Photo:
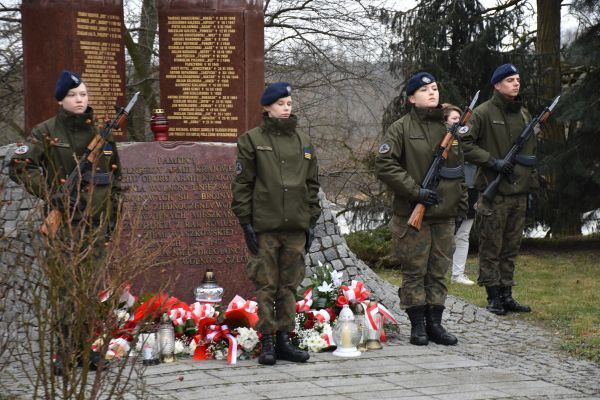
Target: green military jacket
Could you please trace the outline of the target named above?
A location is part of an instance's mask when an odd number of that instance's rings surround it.
[[[93,111],[89,106],[84,114],[74,114],[61,108],[57,115],[35,126],[24,144],[17,147],[9,165],[9,172],[11,179],[18,183],[23,184],[28,192],[44,200],[49,199],[61,189],[60,179],[65,179],[76,166],[87,146],[99,130],[94,124]],[[120,192],[120,164],[116,146],[110,135],[101,154],[90,174],[82,177],[81,186],[85,188],[79,193],[83,203],[88,206],[93,218],[98,218],[104,212],[107,217],[116,209]],[[76,210],[74,220],[81,219],[83,210]],[[117,169],[113,171],[113,164]]]
[[[495,90],[492,98],[476,107],[468,123],[468,131],[462,137],[464,155],[466,161],[480,166],[476,179],[475,186],[479,191],[483,191],[492,180],[497,176],[497,172],[490,168],[488,164],[492,159],[500,159],[504,157],[512,145],[531,119],[529,112],[522,105],[520,101],[510,101]],[[536,191],[539,185],[535,166],[528,166],[517,163],[514,166],[514,181],[510,182],[506,179],[502,179],[497,192],[504,195],[526,194],[531,191]],[[536,156],[536,137],[532,135],[519,154],[526,156]]]
[[[238,139],[238,157],[236,163],[236,176],[232,184],[233,199],[231,208],[242,224],[251,223],[256,232],[304,230],[315,224],[321,212],[318,196],[319,189],[317,159],[314,148],[308,136],[296,130],[297,117],[293,115],[286,119],[271,118],[264,114],[262,125],[247,132]]]
[[[433,160],[433,153],[440,144],[447,131],[441,108],[429,109],[413,107],[412,111],[395,122],[388,128],[384,142],[379,148],[375,163],[377,177],[387,185],[394,193],[393,209],[395,214],[404,217],[408,217],[414,208],[421,184]],[[445,168],[452,169],[457,176],[450,178],[440,178],[437,189],[439,204],[427,207],[424,220],[446,219],[466,215],[467,209],[467,189],[462,168],[462,152],[458,142],[454,141],[447,159],[444,163]]]

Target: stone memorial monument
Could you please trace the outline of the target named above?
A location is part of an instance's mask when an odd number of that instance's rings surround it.
[[[230,210],[231,194],[230,187],[236,155],[235,143],[239,135],[261,122],[261,110],[259,101],[264,85],[264,45],[262,0],[158,0],[161,105],[169,122],[169,142],[122,144],[119,149],[123,168],[124,215],[140,215],[140,227],[145,237],[161,250],[162,267],[134,282],[134,291],[156,291],[169,278],[178,277],[170,294],[188,302],[193,300],[193,290],[200,283],[207,268],[213,268],[217,280],[225,289],[224,302],[236,295],[250,296],[254,289],[244,270],[247,259],[247,252],[237,220]],[[123,15],[123,0],[24,0],[22,5],[25,70],[26,130],[56,113],[56,101],[48,94],[53,93],[56,78],[63,68],[80,72],[90,91],[90,103],[101,118],[114,115],[114,106],[124,106],[125,63],[122,37]],[[123,139],[123,133],[115,132],[116,140]]]
[[[259,124],[261,120],[260,97],[264,87],[264,29],[262,1],[230,0],[158,0],[159,30],[161,107],[165,109],[170,123],[169,135],[172,139],[229,142],[235,142],[240,134]]]
[[[21,7],[23,39],[25,131],[29,132],[33,126],[55,115],[58,108],[56,101],[53,97],[55,81],[63,69],[79,72],[86,83],[95,113],[99,118],[99,124],[103,124],[106,115],[111,119],[114,115],[114,106],[125,106],[124,90],[125,86],[125,60],[122,36],[123,16],[123,0],[23,0]]]

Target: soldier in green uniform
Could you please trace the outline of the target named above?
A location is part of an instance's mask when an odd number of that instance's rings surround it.
[[[93,109],[88,106],[88,92],[85,84],[77,74],[63,70],[56,84],[55,97],[61,106],[57,115],[35,126],[26,142],[17,147],[10,163],[10,177],[16,182],[24,185],[26,190],[40,199],[49,200],[49,208],[58,208],[75,226],[84,219],[85,212],[89,212],[90,219],[98,225],[102,223],[108,226],[113,222],[120,192],[120,164],[116,147],[111,135],[104,147],[102,155],[96,164],[93,173],[82,176],[82,185],[87,189],[81,191],[78,196],[66,196],[61,189],[61,180],[66,178],[76,166],[84,151],[98,131],[94,123]]]
[[[446,331],[441,324],[447,290],[444,281],[453,254],[455,221],[458,217],[464,218],[467,210],[467,194],[462,165],[462,155],[458,142],[454,142],[441,172],[439,186],[434,190],[421,188],[421,183],[433,159],[433,152],[439,145],[447,131],[439,101],[438,87],[434,77],[426,72],[420,72],[409,79],[405,90],[413,110],[389,126],[383,144],[379,147],[376,163],[377,176],[394,192],[393,210],[394,214],[389,226],[393,236],[394,251],[401,264],[402,286],[399,292],[401,307],[407,311],[411,324],[410,344],[427,345],[430,340],[438,344],[453,345],[457,343],[457,338]],[[407,221],[416,203],[421,203],[427,206],[422,226],[418,232],[407,225]]]
[[[57,115],[35,126],[24,143],[17,146],[9,165],[10,178],[23,185],[28,192],[47,202],[46,212],[57,208],[62,214],[62,224],[55,238],[48,238],[54,250],[47,250],[47,265],[56,264],[62,276],[54,278],[49,288],[59,299],[57,314],[60,333],[58,349],[53,368],[55,374],[63,374],[63,360],[71,360],[74,353],[79,361],[85,358],[81,350],[87,334],[93,335],[93,322],[73,321],[79,296],[96,297],[103,284],[101,277],[103,270],[95,268],[104,256],[104,244],[114,227],[120,192],[120,163],[115,144],[110,136],[94,166],[92,173],[83,175],[77,187],[82,189],[73,195],[64,192],[62,183],[76,166],[87,146],[99,132],[94,123],[93,109],[88,106],[88,94],[86,86],[78,74],[64,70],[56,81],[55,97],[60,106]],[[72,291],[73,281],[84,279],[93,282],[82,285],[90,292],[82,293]],[[99,359],[98,353],[90,352],[90,368],[94,370]],[[77,265],[64,265],[66,259],[78,260]],[[71,256],[57,255],[64,251],[77,253]],[[93,244],[93,252],[87,250]]]
[[[479,270],[478,285],[486,287],[488,299],[487,309],[494,314],[503,315],[507,312],[531,312],[530,307],[517,303],[512,296],[512,287],[514,283],[515,260],[519,250],[525,222],[527,193],[537,190],[538,182],[535,166],[536,136],[531,137],[517,158],[517,163],[514,165],[502,159],[532,117],[522,105],[519,95],[520,87],[520,77],[515,65],[505,64],[497,68],[492,76],[491,83],[494,87],[493,97],[476,108],[468,124],[468,130],[463,137],[465,160],[480,167],[476,180],[476,187],[481,193],[498,174],[506,175],[499,186],[498,193],[491,204],[481,196],[475,206],[477,214],[476,221],[479,231]]]
[[[295,329],[296,290],[304,278],[305,270],[304,257],[314,237],[314,227],[321,212],[318,197],[319,185],[316,153],[309,137],[297,130],[297,117],[291,113],[292,109],[291,86],[285,82],[277,82],[267,87],[262,96],[261,101],[264,111],[262,124],[239,137],[235,179],[232,185],[233,198],[232,209],[240,221],[251,256],[247,266],[248,275],[256,286],[256,297],[259,309],[258,331],[262,334],[262,350],[258,361],[262,364],[272,365],[279,359],[305,363],[309,357],[308,353],[293,346],[288,335]],[[276,343],[274,348],[273,341],[273,332],[276,332]]]

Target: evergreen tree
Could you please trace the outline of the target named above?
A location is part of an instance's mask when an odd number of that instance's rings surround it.
[[[527,75],[527,71],[532,66],[528,59],[531,55],[530,46],[532,41],[527,29],[528,5],[526,1],[510,2],[514,5],[506,5],[487,9],[477,0],[434,0],[419,2],[414,8],[407,11],[392,11],[380,9],[374,11],[382,23],[388,26],[394,34],[395,39],[390,46],[393,58],[389,67],[396,77],[403,80],[401,86],[405,85],[405,80],[418,71],[426,70],[435,76],[441,87],[441,101],[461,105],[466,104],[477,90],[481,90],[481,99],[486,99],[491,95],[492,89],[489,80],[495,68],[502,63],[511,62],[517,65]],[[384,130],[403,113],[406,103],[403,86],[401,93],[389,106],[384,117],[383,126]]]
[[[600,4],[595,0],[574,1],[571,7],[574,14],[579,16],[581,31],[577,38],[566,51],[565,57],[570,66],[570,73],[562,75],[572,79],[565,90],[557,111],[557,118],[567,126],[564,142],[544,141],[539,148],[541,157],[540,173],[554,177],[541,192],[541,205],[537,218],[550,227],[554,235],[580,234],[584,213],[600,208],[600,168],[598,152],[600,148],[600,116],[598,112],[600,101]],[[594,219],[594,214],[590,212],[589,217]]]

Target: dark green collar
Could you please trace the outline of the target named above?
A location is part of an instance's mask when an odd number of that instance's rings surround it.
[[[263,117],[262,127],[265,132],[270,133],[281,133],[291,135],[295,133],[297,125],[298,119],[295,115],[291,114],[289,118],[271,118],[265,113]]]
[[[420,108],[413,106],[411,113],[415,116],[422,121],[428,121],[443,122],[443,109],[439,106],[435,108]]]
[[[515,113],[520,112],[522,106],[522,102],[520,96],[517,96],[514,101],[508,99],[495,89],[491,100],[493,104],[494,104],[502,110],[506,112]]]
[[[57,115],[57,118],[63,126],[64,126],[68,129],[80,130],[85,129],[89,129],[93,124],[94,120],[93,113],[93,109],[90,107],[87,108],[83,114],[77,114],[67,111],[61,107]]]

